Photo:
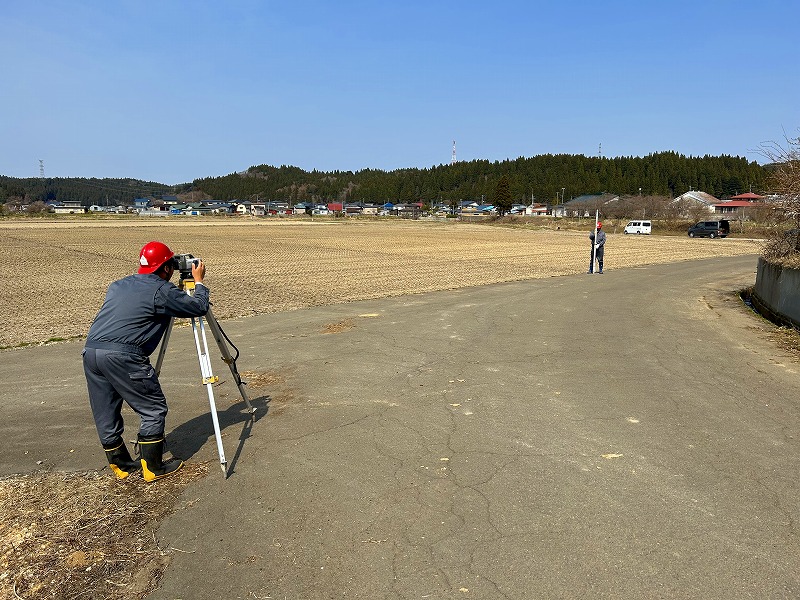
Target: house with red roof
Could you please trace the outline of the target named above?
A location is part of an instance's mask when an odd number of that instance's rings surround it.
[[[713,204],[715,214],[724,214],[729,215],[732,213],[741,213],[745,215],[747,209],[759,209],[764,208],[768,205],[761,201],[765,197],[751,192],[748,192],[731,197],[727,200]]]
[[[763,199],[766,197],[750,192],[745,193],[730,197],[729,200],[734,201],[744,200],[745,201],[755,202]]]

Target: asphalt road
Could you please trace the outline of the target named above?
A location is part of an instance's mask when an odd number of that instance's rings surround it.
[[[800,443],[800,383],[797,364],[770,339],[771,326],[745,309],[734,292],[755,282],[756,256],[707,260],[522,282],[309,309],[222,323],[241,351],[240,369],[269,375],[267,387],[250,389],[260,418],[248,425],[232,385],[218,387],[220,414],[231,473],[226,481],[216,468],[191,488],[159,531],[160,547],[177,549],[154,599],[363,599],[700,598],[800,598]],[[104,463],[88,410],[78,342],[2,353],[4,385],[0,394],[0,474],[36,470],[102,468]],[[188,329],[177,329],[161,377],[171,405],[168,425],[173,453],[191,460],[216,460],[216,449]]]

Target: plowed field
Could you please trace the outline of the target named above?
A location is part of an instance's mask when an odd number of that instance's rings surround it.
[[[351,301],[586,272],[591,248],[585,232],[511,228],[478,224],[405,221],[400,222],[350,221],[343,222],[235,221],[160,219],[98,222],[78,220],[36,223],[12,221],[0,222],[2,270],[0,274],[0,296],[4,310],[4,326],[0,332],[0,348],[85,335],[111,281],[136,271],[140,246],[151,240],[164,241],[176,252],[188,252],[203,258],[207,266],[206,282],[211,288],[215,314],[221,319]],[[760,242],[736,239],[691,239],[687,237],[631,236],[609,233],[606,248],[606,270],[712,257],[760,253]]]

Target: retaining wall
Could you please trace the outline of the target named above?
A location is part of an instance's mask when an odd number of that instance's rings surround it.
[[[759,258],[756,282],[752,297],[752,302],[758,311],[773,320],[800,328],[800,270],[783,267],[766,262],[763,258]]]

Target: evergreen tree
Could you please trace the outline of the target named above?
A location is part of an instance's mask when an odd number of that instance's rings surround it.
[[[509,178],[505,174],[502,175],[495,188],[494,201],[494,205],[497,210],[499,215],[502,216],[511,210],[512,204],[512,197]]]

